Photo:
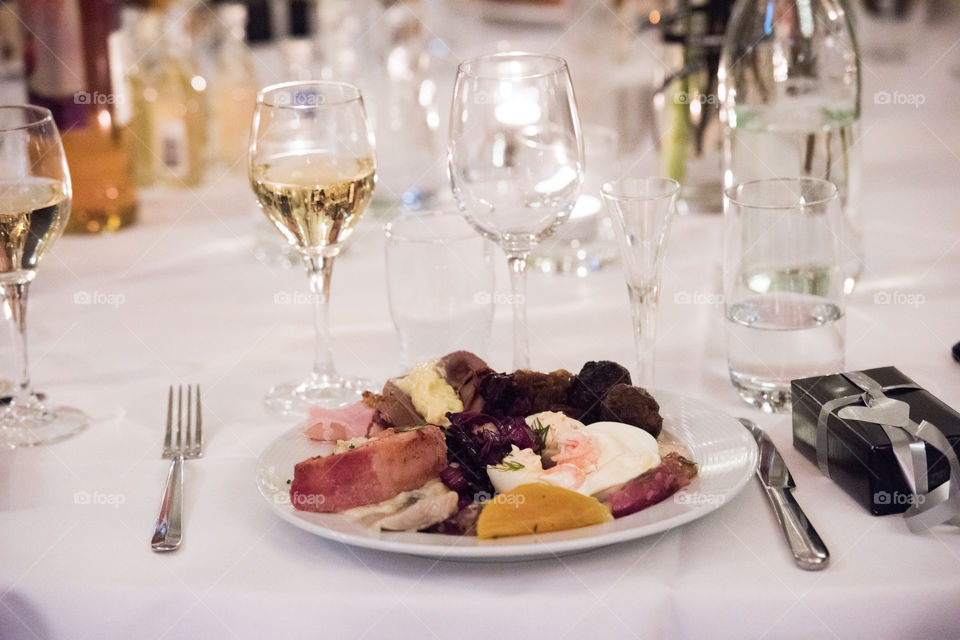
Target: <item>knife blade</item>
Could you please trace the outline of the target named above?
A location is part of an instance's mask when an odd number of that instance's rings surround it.
[[[816,530],[794,498],[792,492],[796,485],[782,457],[767,434],[752,421],[741,417],[740,422],[752,433],[758,445],[760,454],[756,473],[763,486],[786,539],[790,547],[797,565],[804,570],[822,570],[829,564],[829,552]]]

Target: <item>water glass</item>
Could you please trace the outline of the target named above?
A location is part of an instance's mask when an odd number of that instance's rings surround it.
[[[462,348],[483,356],[490,331],[494,308],[494,275],[492,246],[469,225],[460,214],[436,211],[403,214],[386,225],[386,272],[390,313],[399,338],[402,364],[407,368],[419,362]]]
[[[844,370],[844,288],[841,254],[841,210],[837,187],[828,181],[811,178],[757,180],[732,187],[725,192],[724,285],[727,353],[730,377],[743,401],[766,412],[790,410],[790,380]]]

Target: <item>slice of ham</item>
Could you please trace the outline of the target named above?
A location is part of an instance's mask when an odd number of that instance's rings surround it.
[[[445,435],[439,427],[428,425],[421,428],[397,433],[387,429],[375,438],[341,454],[314,457],[296,464],[290,492],[291,502],[296,509],[325,513],[337,512],[390,499],[400,493],[421,487],[429,480],[437,477],[447,465]]]
[[[477,394],[478,385],[482,377],[492,372],[488,365],[476,355],[468,351],[461,350],[447,354],[440,359],[438,365],[446,381],[458,394],[464,407],[463,411],[481,412],[483,407],[483,398]]]
[[[343,408],[331,409],[313,406],[309,409],[308,418],[309,426],[303,431],[309,438],[320,441],[333,442],[371,435],[371,428],[375,411],[361,401]]]
[[[687,486],[697,474],[697,465],[675,453],[671,453],[661,458],[661,464],[628,481],[609,495],[606,501],[614,517],[617,518],[637,512],[664,500],[682,488]]]

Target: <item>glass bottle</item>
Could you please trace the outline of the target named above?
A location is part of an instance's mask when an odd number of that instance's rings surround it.
[[[162,14],[157,8],[143,9],[128,6],[125,10],[129,26],[131,49],[142,53],[127,70],[127,78],[131,93],[132,113],[130,124],[131,131],[137,143],[133,145],[133,156],[136,181],[139,186],[148,186],[154,183],[154,163],[152,139],[151,106],[156,99],[157,91],[152,83],[162,58],[162,49],[151,45],[160,41],[162,37]]]
[[[756,179],[805,176],[828,180],[838,186],[844,218],[842,243],[845,289],[851,292],[864,266],[859,205],[861,162],[860,117],[861,75],[857,45],[845,5],[839,0],[737,0],[728,28],[718,71],[721,119],[724,124],[724,187]]]
[[[442,159],[444,155],[438,133],[439,119],[436,82],[433,78],[432,62],[428,47],[428,39],[418,15],[423,9],[418,0],[389,0],[378,26],[382,31],[382,68],[385,76],[377,91],[370,91],[372,118],[378,142],[378,184],[380,191],[378,199],[381,203],[399,200],[404,208],[414,210],[426,208],[433,205],[442,185],[447,186]]]
[[[197,70],[191,57],[191,46],[187,28],[188,8],[175,4],[168,8],[162,19],[163,53],[155,69],[144,79],[143,100],[150,128],[149,136],[146,140],[149,148],[152,167],[151,173],[155,182],[172,187],[188,187],[198,185],[202,179],[205,161],[207,134],[206,80]]]
[[[718,213],[722,210],[721,125],[718,117],[717,80],[723,35],[733,4],[732,0],[668,0],[662,4],[663,14],[655,12],[647,18],[658,21],[647,28],[657,28],[662,34],[664,57],[668,66],[661,91],[658,95],[661,173],[681,183],[681,190],[677,206],[681,213]]]
[[[232,3],[221,5],[217,8],[217,15],[222,26],[223,37],[217,58],[216,69],[210,81],[210,103],[213,122],[213,141],[216,158],[225,168],[246,170],[247,148],[250,128],[258,90],[251,53],[244,42],[247,20],[247,10],[245,5]]]
[[[73,183],[72,209],[66,231],[84,233],[114,231],[133,223],[137,212],[137,196],[133,178],[130,135],[127,126],[129,104],[124,85],[119,5],[112,0],[33,0],[19,4],[24,28],[25,64],[28,99],[31,103],[50,109],[62,134],[62,141]]]

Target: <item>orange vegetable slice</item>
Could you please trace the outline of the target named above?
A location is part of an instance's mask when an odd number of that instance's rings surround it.
[[[560,531],[598,524],[613,520],[610,509],[594,498],[564,488],[542,483],[528,483],[497,495],[485,505],[477,523],[477,538],[486,539]]]

